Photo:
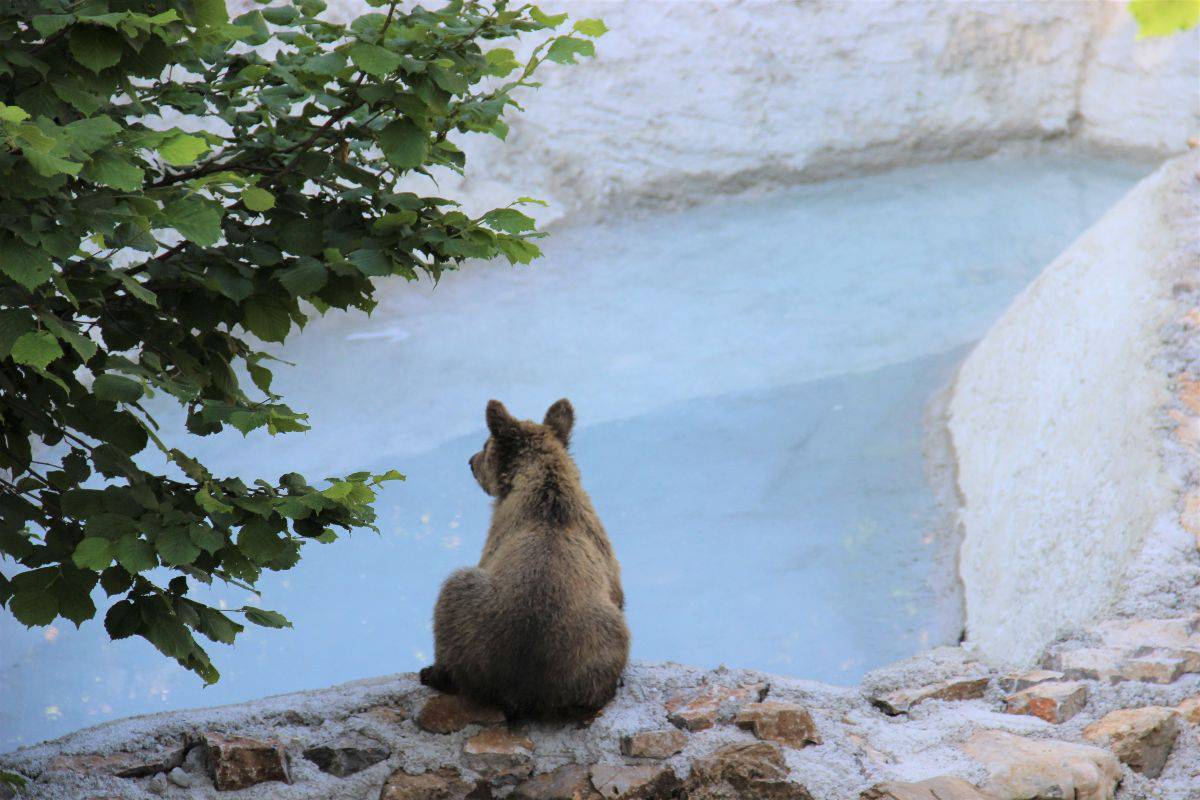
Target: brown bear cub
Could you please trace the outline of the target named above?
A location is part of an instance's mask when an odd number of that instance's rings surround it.
[[[569,400],[561,399],[550,407],[542,424],[514,419],[500,402],[493,400],[487,404],[486,420],[490,435],[482,450],[469,459],[472,474],[486,493],[495,498],[491,524],[478,567],[457,570],[443,584],[434,612],[435,664],[420,671],[420,682],[440,691],[458,692],[479,703],[501,708],[509,719],[565,719],[592,716],[613,698],[628,657],[630,635],[625,622],[618,562],[567,449],[575,415]]]

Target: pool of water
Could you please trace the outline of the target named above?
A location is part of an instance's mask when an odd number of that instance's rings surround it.
[[[140,640],[108,642],[99,621],[29,631],[0,613],[0,751],[129,714],[229,702],[421,667],[432,654],[431,608],[444,575],[477,559],[486,530],[490,503],[470,477],[466,461],[484,439],[483,404],[497,396],[517,415],[538,418],[558,396],[572,398],[579,422],[572,450],[622,563],[634,658],[743,666],[840,683],[852,682],[870,668],[956,638],[962,625],[955,602],[933,589],[935,499],[922,474],[922,409],[964,353],[1038,271],[1149,170],[1141,165],[1050,157],[940,165],[832,182],[625,222],[564,228],[545,242],[546,257],[529,269],[483,264],[446,277],[440,286],[389,284],[374,315],[336,315],[315,322],[283,351],[298,366],[280,371],[276,381],[294,407],[310,412],[314,431],[272,438],[263,433],[186,440],[185,447],[232,474],[272,476],[295,468],[313,478],[395,466],[410,478],[385,490],[379,501],[381,536],[362,531],[329,546],[312,545],[296,570],[265,575],[259,605],[280,610],[296,623],[292,630],[249,629],[235,647],[209,645],[224,678],[208,688]],[[237,607],[248,599],[243,590],[217,586],[205,596]]]

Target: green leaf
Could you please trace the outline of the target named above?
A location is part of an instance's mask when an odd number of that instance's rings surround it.
[[[149,305],[157,306],[157,296],[150,290],[146,288],[133,276],[121,271],[117,271],[116,276],[122,283],[131,296]]]
[[[16,593],[9,602],[8,607],[17,620],[28,627],[46,625],[50,624],[58,614],[58,602],[56,597],[48,591],[39,590]]]
[[[199,619],[199,624],[198,628],[202,634],[214,641],[229,644],[234,644],[236,635],[244,630],[243,626],[235,622],[222,613],[214,609],[202,606],[197,608]]]
[[[556,27],[567,19],[568,14],[562,13],[555,15],[549,15],[542,11],[536,7],[530,9],[530,17],[540,24],[547,27]]]
[[[278,299],[268,296],[255,296],[244,303],[242,324],[257,337],[265,341],[283,342],[291,329],[291,318],[288,310]]]
[[[74,22],[74,16],[70,14],[46,14],[33,17],[32,24],[41,36],[46,37],[51,36]]]
[[[72,28],[69,38],[69,50],[75,59],[96,74],[107,68],[115,65],[121,60],[123,52],[122,37],[116,32],[106,28],[80,25]]]
[[[242,196],[242,201],[246,208],[252,211],[264,211],[269,210],[275,206],[275,198],[271,193],[258,187],[252,186],[243,191]]]
[[[13,344],[25,333],[36,330],[34,319],[27,310],[19,309],[0,309],[0,359],[6,358],[10,355]]]
[[[174,228],[186,239],[202,247],[207,247],[216,243],[221,235],[222,207],[217,203],[206,200],[195,195],[188,196],[171,202],[163,209],[163,223]]]
[[[200,553],[202,549],[192,542],[187,529],[183,528],[172,528],[161,533],[155,541],[155,547],[165,563],[175,566],[193,563]]]
[[[72,556],[72,560],[75,565],[83,569],[100,570],[106,569],[112,562],[114,555],[113,543],[108,539],[97,537],[87,537],[82,540],[76,548]]]
[[[326,285],[328,274],[327,269],[323,263],[313,257],[303,256],[297,259],[294,266],[275,272],[276,279],[295,297],[302,297],[315,293]]]
[[[493,229],[515,234],[535,229],[535,221],[530,217],[512,208],[504,208],[494,210],[486,214],[483,218],[484,223]]]
[[[292,623],[283,616],[277,612],[255,608],[247,606],[242,609],[248,621],[260,626],[275,628],[279,628],[292,627]]]
[[[361,70],[377,78],[384,78],[398,68],[401,63],[401,57],[386,49],[377,45],[360,42],[353,45],[349,51],[350,60]]]
[[[38,174],[44,177],[52,177],[59,174],[76,175],[82,170],[82,164],[67,159],[53,154],[39,151],[32,148],[27,148],[21,153]]]
[[[200,26],[211,27],[220,26],[229,22],[229,17],[225,0],[194,0],[195,16],[196,21]]]
[[[106,614],[105,621],[105,627],[111,638],[115,640],[126,638],[135,634],[141,629],[143,623],[140,612],[135,604],[127,600],[121,600],[113,605]]]
[[[410,169],[421,166],[427,157],[428,147],[428,134],[407,119],[398,119],[388,124],[379,134],[379,144],[389,162],[399,169]]]
[[[545,55],[548,59],[557,63],[566,64],[573,64],[577,55],[587,57],[594,56],[594,46],[592,42],[585,40],[566,37],[561,37],[554,40]]]
[[[211,514],[224,513],[232,513],[234,508],[214,498],[207,488],[201,488],[195,493],[194,497],[197,503],[207,512]]]
[[[10,122],[17,123],[29,118],[28,112],[16,105],[7,105],[0,102],[0,122]]]
[[[19,283],[27,289],[31,291],[50,280],[53,270],[51,259],[43,250],[10,239],[6,241],[0,241],[0,272]]]
[[[149,570],[158,565],[153,546],[147,540],[131,535],[125,535],[116,545],[116,557],[121,566],[131,573],[138,573]]]
[[[1154,36],[1164,36],[1190,29],[1200,23],[1200,0],[1132,0],[1127,6],[1139,25],[1138,39]]]
[[[256,563],[264,564],[273,560],[283,554],[287,539],[282,538],[279,533],[273,530],[265,523],[254,521],[245,525],[238,534],[237,541],[238,546],[246,556]]]
[[[574,23],[573,28],[575,31],[587,36],[595,38],[601,36],[609,30],[602,20],[593,18],[591,19],[581,19]]]
[[[136,191],[142,187],[144,180],[144,171],[133,163],[117,155],[110,153],[99,153],[85,167],[82,174],[84,178],[94,183],[125,191]]]
[[[206,552],[213,554],[225,545],[225,539],[221,534],[209,526],[197,524],[189,527],[189,535],[193,543],[198,547]]]
[[[208,151],[208,143],[202,137],[184,133],[178,133],[165,141],[157,147],[158,151],[165,161],[173,166],[185,166],[195,162],[198,157]]]
[[[86,152],[92,152],[103,147],[113,140],[118,133],[122,130],[121,126],[108,117],[102,116],[75,121],[65,126],[64,130],[74,143]]]
[[[48,364],[63,356],[63,352],[56,337],[46,331],[33,331],[21,335],[12,346],[11,357],[15,363],[27,365],[43,370]]]
[[[93,384],[93,390],[97,397],[106,401],[133,403],[142,397],[143,388],[140,383],[124,376],[108,373],[98,377]]]

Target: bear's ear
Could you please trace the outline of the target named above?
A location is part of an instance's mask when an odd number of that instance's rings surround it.
[[[553,403],[546,413],[543,424],[552,430],[565,447],[569,445],[570,437],[574,421],[574,408],[568,399],[564,398]]]
[[[487,403],[485,418],[490,433],[497,438],[508,438],[514,436],[518,431],[518,424],[516,419],[511,416],[504,405],[500,401],[493,399]]]

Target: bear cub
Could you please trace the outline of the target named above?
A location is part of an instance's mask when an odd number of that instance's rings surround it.
[[[490,437],[468,463],[476,481],[494,500],[492,521],[478,566],[455,571],[443,584],[434,611],[435,663],[420,672],[421,683],[441,691],[457,692],[478,703],[499,707],[509,719],[568,719],[592,716],[613,698],[627,661],[630,639],[623,612],[624,601],[617,560],[568,450],[575,415],[569,400],[561,399],[549,408],[542,424],[514,419],[499,400],[489,401],[485,414]]]

